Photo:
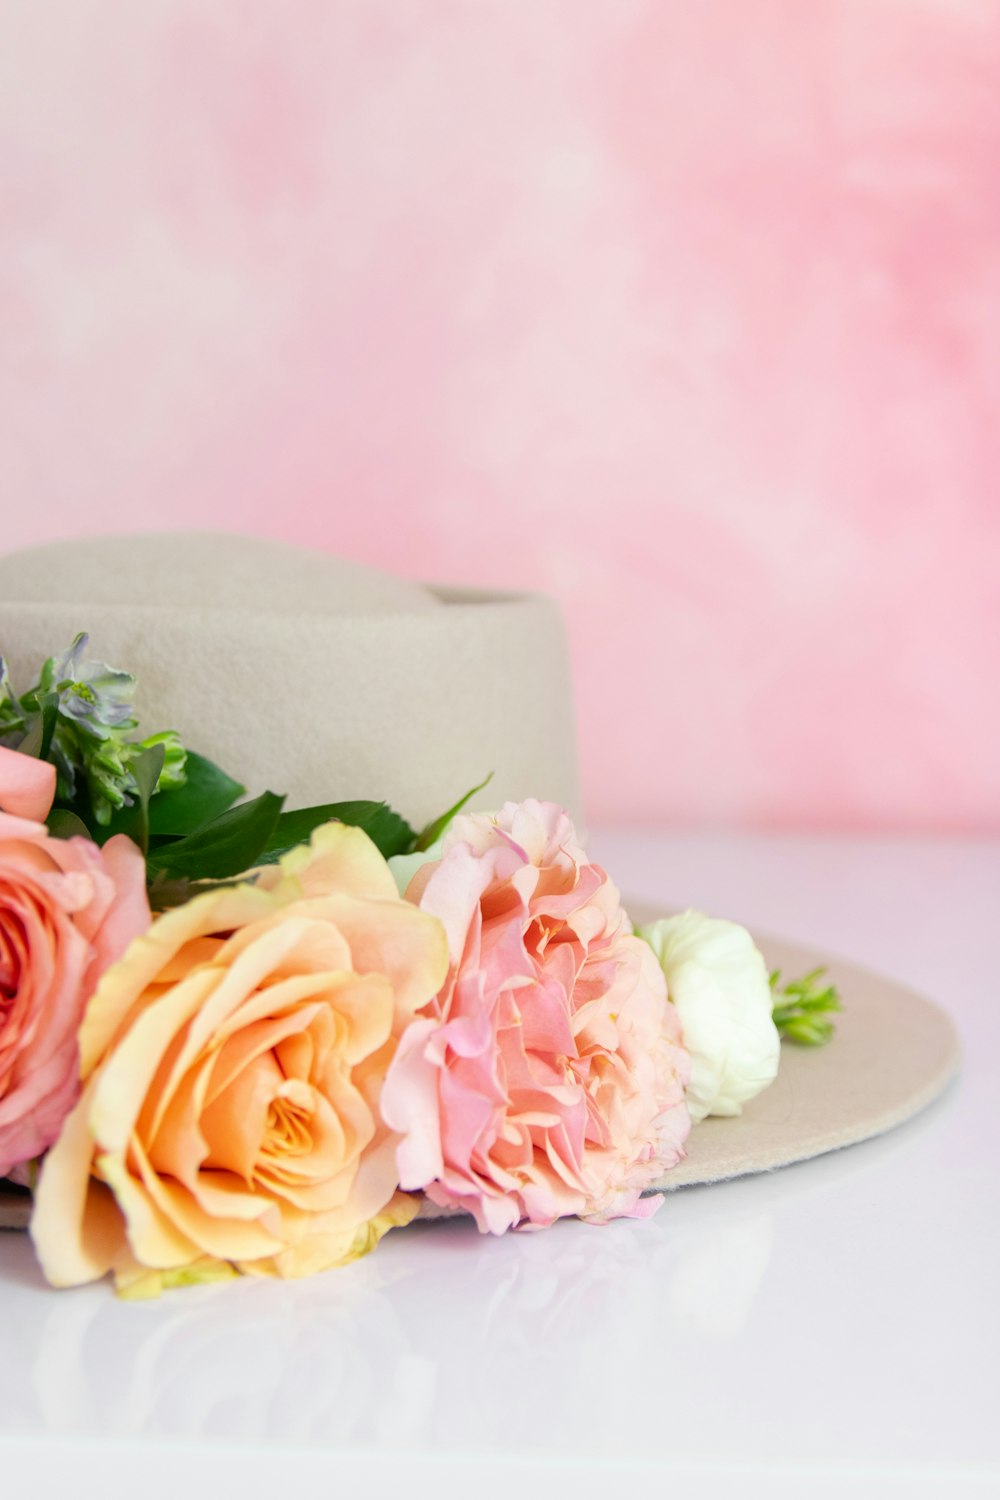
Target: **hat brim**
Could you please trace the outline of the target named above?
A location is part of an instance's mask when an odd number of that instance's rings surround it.
[[[931,1002],[909,989],[861,967],[784,940],[757,935],[757,941],[769,966],[790,978],[824,965],[844,1002],[831,1043],[818,1049],[783,1043],[780,1071],[774,1083],[734,1118],[707,1118],[691,1130],[685,1159],[661,1179],[656,1189],[666,1191],[772,1170],[872,1138],[908,1120],[938,1097],[959,1069],[958,1033],[949,1017]],[[31,1199],[13,1189],[0,1187],[0,1229],[26,1229]],[[626,907],[637,924],[653,921],[658,914],[628,901]],[[438,1218],[453,1214],[425,1201],[420,1218]]]

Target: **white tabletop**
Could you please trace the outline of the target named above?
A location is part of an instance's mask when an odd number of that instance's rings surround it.
[[[25,1236],[0,1235],[0,1471],[4,1494],[170,1497],[226,1491],[246,1499],[295,1493],[432,1494],[601,1494],[635,1484],[635,1495],[863,1497],[1000,1494],[998,1242],[1000,1238],[1000,987],[996,957],[1000,844],[820,837],[686,837],[601,833],[591,849],[629,894],[671,908],[692,904],[877,968],[937,1000],[958,1021],[965,1055],[961,1077],[924,1115],[881,1139],[768,1175],[674,1192],[654,1219],[595,1228],[568,1221],[547,1232],[482,1239],[470,1223],[427,1224],[390,1236],[367,1260],[299,1284],[248,1282],[167,1294],[159,1303],[120,1303],[107,1285],[60,1293],[44,1289]]]

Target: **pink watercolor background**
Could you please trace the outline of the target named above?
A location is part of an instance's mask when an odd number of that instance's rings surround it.
[[[321,545],[419,577],[550,589],[565,605],[574,649],[587,809],[592,822],[1000,830],[1000,7],[988,0],[266,0],[3,1],[0,5],[0,509],[4,548],[78,532],[221,525]]]

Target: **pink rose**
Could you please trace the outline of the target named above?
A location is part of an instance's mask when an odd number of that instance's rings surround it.
[[[62,841],[51,836],[42,822],[50,809],[56,784],[53,766],[0,746],[0,1178],[38,1155],[54,1141],[79,1092],[77,1035],[85,1004],[104,970],[150,922],[142,854],[126,836],[115,836],[101,849],[81,836]]]
[[[448,934],[451,965],[445,986],[404,1035],[388,1074],[382,1098],[383,1118],[403,1139],[396,1154],[403,1188],[424,1190],[436,1204],[471,1211],[482,1230],[500,1233],[517,1224],[540,1227],[571,1213],[599,1223],[621,1215],[646,1216],[657,1206],[639,1195],[681,1157],[690,1122],[683,1095],[690,1067],[659,965],[647,944],[633,935],[616,889],[601,868],[588,862],[567,815],[551,803],[507,804],[497,818],[462,816],[452,824],[441,859],[417,871],[406,896],[440,919]]]

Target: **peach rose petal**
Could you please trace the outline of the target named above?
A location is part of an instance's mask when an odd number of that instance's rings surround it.
[[[48,1152],[34,1192],[30,1233],[43,1273],[52,1286],[67,1287],[98,1279],[110,1270],[125,1242],[121,1215],[106,1188],[90,1179],[89,1173],[93,1155],[93,1141],[87,1124],[94,1083],[87,1086],[65,1120],[60,1136]]]
[[[359,974],[374,972],[384,973],[391,983],[396,997],[397,1011],[412,1017],[434,991],[433,980],[447,956],[446,940],[439,926],[435,922],[435,943],[427,943],[427,929],[420,919],[427,915],[407,902],[400,902],[394,882],[392,901],[362,899],[338,894],[329,896],[314,906],[312,901],[302,902],[302,911],[334,926],[349,945],[352,969]],[[387,909],[392,911],[391,932],[383,919]]]
[[[152,1167],[140,1143],[132,1141],[131,1148],[144,1192],[140,1190],[133,1173],[119,1157],[112,1162],[115,1178],[109,1176],[107,1158],[99,1157],[98,1163],[129,1219],[129,1206],[154,1209],[159,1222],[186,1237],[183,1253],[176,1259],[160,1260],[159,1244],[143,1223],[142,1232],[134,1221],[129,1223],[129,1241],[136,1258],[146,1265],[169,1265],[186,1263],[203,1253],[229,1260],[251,1259],[274,1253],[283,1246],[280,1236],[268,1232],[261,1225],[264,1209],[256,1220],[236,1216],[223,1218],[205,1211],[188,1190],[168,1177],[159,1175]]]
[[[331,824],[317,830],[309,846],[302,845],[284,857],[278,869],[265,871],[261,878],[262,888],[274,890],[281,899],[304,899],[327,896],[331,891],[368,900],[399,900],[396,885],[386,862],[368,836],[360,829]]]
[[[148,1156],[152,1166],[158,1173],[172,1176],[194,1194],[208,1211],[224,1210],[239,1217],[254,1218],[262,1211],[259,1201],[250,1189],[253,1167],[252,1159],[246,1171],[237,1172],[231,1160],[221,1160],[214,1154],[210,1113],[206,1103],[216,1059],[209,1054],[182,1078],[170,1101],[170,1107],[159,1123],[140,1117],[139,1134],[148,1144]],[[255,1114],[250,1112],[247,1099],[243,1097],[238,1101],[243,1113],[227,1122],[230,1132],[243,1131],[253,1137]],[[218,1170],[203,1174],[200,1169],[206,1165]],[[266,1110],[260,1112],[261,1125],[266,1114]]]
[[[392,1030],[395,999],[398,994],[389,975],[368,974],[336,976],[336,1014],[344,1029],[339,1048],[344,1060],[351,1065],[360,1064],[388,1040]]]
[[[121,1154],[98,1154],[94,1161],[95,1175],[111,1190],[124,1222],[124,1237],[130,1252],[143,1264],[159,1268],[183,1266],[201,1254],[199,1246],[184,1233],[183,1228],[164,1213],[153,1200],[142,1179],[140,1163],[136,1163],[136,1170],[131,1169]]]
[[[357,1260],[370,1252],[390,1229],[405,1226],[413,1221],[419,1210],[419,1199],[398,1192],[385,1206],[356,1229],[311,1236],[300,1244],[275,1256],[241,1264],[239,1269],[246,1274],[297,1279]]]
[[[201,894],[187,904],[158,917],[147,933],[133,943],[115,968],[113,985],[99,987],[86,1011],[80,1033],[80,1066],[85,1079],[109,1049],[117,1032],[126,1026],[132,1009],[162,971],[178,978],[188,974],[194,964],[201,961],[205,939],[243,926],[274,909],[266,894],[249,885]],[[184,954],[186,944],[192,943],[192,953]]]
[[[156,1074],[165,1051],[182,1026],[196,1017],[212,992],[214,975],[210,969],[197,970],[140,1014],[101,1070],[93,1093],[89,1121],[95,1140],[103,1152],[124,1153],[129,1143],[149,1086]]]
[[[223,1040],[211,1063],[210,1082],[202,1107],[203,1122],[207,1125],[211,1110],[223,1106],[220,1112],[223,1120],[241,1129],[244,1111],[255,1117],[263,1100],[256,1097],[263,1088],[268,1099],[286,1075],[280,1063],[280,1052],[285,1041],[300,1043],[311,1038],[311,1018],[330,1013],[320,1002],[307,1014],[302,1007],[252,1021]],[[315,1051],[314,1044],[309,1050],[309,1056],[300,1055],[298,1068],[293,1070],[291,1076],[308,1075]],[[240,1090],[240,1102],[237,1108],[229,1096],[234,1088]],[[310,975],[308,994],[315,994],[316,984]],[[247,1080],[259,1080],[248,1093]],[[266,1072],[254,1067],[255,1063],[266,1064]]]
[[[346,994],[352,985],[367,982],[368,976],[363,979],[348,970],[326,971],[314,969],[310,965],[311,944],[301,941],[289,950],[308,969],[304,975],[278,979],[247,999],[216,1027],[215,1033],[219,1041],[224,1041],[258,1021],[295,1012],[304,1005],[318,999],[334,1002],[334,1012],[339,1015]],[[388,1035],[392,1019],[392,993],[382,976],[372,976],[368,988],[373,1005],[384,999],[388,988],[389,1006],[381,1005],[381,1025],[376,1017],[370,1018],[369,1033],[380,1035],[382,1041]]]

